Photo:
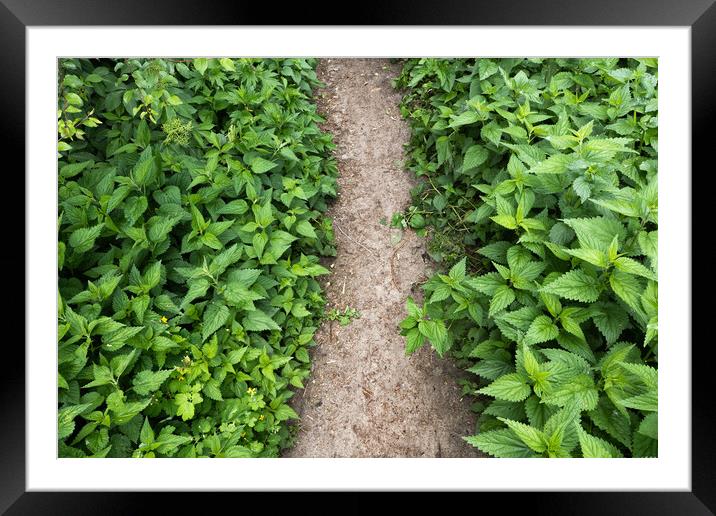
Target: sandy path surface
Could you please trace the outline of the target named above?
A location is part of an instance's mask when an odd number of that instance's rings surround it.
[[[391,87],[391,80],[401,68],[386,59],[322,59],[317,73],[327,87],[317,91],[319,110],[327,120],[324,126],[336,136],[340,195],[329,214],[333,219],[338,251],[326,290],[330,308],[351,306],[363,314],[346,327],[336,322],[326,322],[316,335],[317,346],[311,350],[313,371],[304,391],[297,394],[292,402],[302,418],[295,447],[285,453],[286,457],[478,457],[481,453],[460,438],[474,433],[474,416],[470,413],[468,399],[462,399],[456,380],[460,373],[448,360],[441,360],[426,347],[408,358],[397,325],[404,316],[405,297],[417,294],[417,286],[429,274],[424,240],[407,231],[398,242],[399,231],[379,223],[408,206],[414,178],[402,168],[403,146],[409,137],[409,128],[397,109],[401,94]]]

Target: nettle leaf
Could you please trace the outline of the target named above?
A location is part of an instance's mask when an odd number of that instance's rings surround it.
[[[502,285],[495,289],[491,302],[490,300],[489,316],[493,316],[508,307],[515,299],[515,293],[511,288],[506,285]]]
[[[198,58],[186,63],[174,60],[138,58],[97,63],[90,60],[60,59],[64,87],[58,102],[58,242],[59,456],[126,457],[278,456],[290,440],[284,439],[288,420],[295,416],[285,404],[295,388],[302,388],[311,368],[307,347],[321,321],[322,286],[313,278],[330,272],[318,260],[335,252],[332,230],[325,213],[337,189],[330,136],[320,129],[312,92],[319,86],[313,59],[258,59]],[[235,118],[239,105],[253,105],[250,120]],[[259,390],[249,404],[238,393],[251,387]],[[82,427],[75,430],[76,414],[82,415]],[[169,425],[180,419],[192,425]],[[236,386],[224,385],[229,376]]]
[[[139,186],[143,186],[149,182],[152,178],[155,165],[152,152],[152,148],[148,145],[141,153],[137,162],[133,168],[131,174],[134,182]],[[146,201],[146,199],[142,197]]]
[[[621,452],[613,445],[602,439],[588,434],[583,429],[579,428],[578,432],[579,436],[579,442],[583,457],[586,458],[621,458],[622,456]]]
[[[526,399],[524,405],[525,411],[531,426],[539,428],[543,427],[548,419],[558,410],[554,407],[543,403],[539,397],[535,395],[532,395]]]
[[[445,323],[441,320],[423,320],[418,323],[418,331],[429,340],[433,347],[441,357],[444,354],[448,346],[448,337]]]
[[[574,301],[589,302],[594,302],[599,298],[602,288],[598,280],[579,269],[575,269],[567,272],[542,287],[541,291]]]
[[[308,220],[300,220],[295,226],[296,232],[303,236],[314,239],[318,238],[311,224]]]
[[[531,448],[510,429],[503,429],[484,432],[474,436],[464,437],[465,441],[484,452],[499,458],[529,458],[538,456]]]
[[[658,405],[657,390],[651,390],[646,393],[624,399],[621,400],[621,405],[625,407],[648,412],[656,412],[658,409]]]
[[[276,409],[274,413],[274,417],[279,421],[284,421],[290,419],[299,419],[298,415],[289,405],[283,404]]]
[[[487,160],[490,155],[489,151],[483,145],[472,145],[467,150],[463,158],[463,164],[462,171],[466,172],[480,166]]]
[[[192,60],[192,63],[195,69],[203,76],[208,67],[208,64],[209,60],[205,58],[196,58]]]
[[[209,273],[215,276],[220,276],[229,266],[234,264],[241,258],[242,254],[243,248],[236,243],[213,258],[209,266]]]
[[[425,336],[421,333],[417,327],[416,327],[409,330],[406,334],[406,355],[409,355],[413,353],[422,346],[425,342]]]
[[[477,291],[489,296],[493,296],[501,287],[505,286],[505,280],[497,273],[490,273],[473,278],[470,278],[466,281],[468,285]]]
[[[256,311],[248,312],[242,320],[242,325],[246,330],[253,331],[280,330],[281,328],[272,318],[260,310],[254,310]]]
[[[511,363],[502,360],[482,359],[475,365],[466,370],[490,380],[495,380],[499,377],[515,371]]]
[[[271,170],[277,166],[277,164],[273,162],[260,157],[255,157],[250,163],[251,170],[257,174],[262,174],[267,172]]]
[[[554,323],[552,319],[544,315],[542,315],[534,319],[525,336],[525,342],[528,344],[535,344],[545,342],[556,338],[559,333],[559,328]]]
[[[617,236],[619,241],[623,242],[626,233],[624,227],[618,220],[601,217],[594,217],[592,218],[582,218],[564,219],[563,222],[571,228],[575,233],[581,247],[583,248],[607,251],[614,237]]]
[[[473,124],[481,119],[480,114],[474,111],[465,111],[454,118],[449,125],[449,127],[454,128],[459,127],[465,125]]]
[[[547,436],[542,431],[520,422],[500,417],[498,419],[507,425],[510,430],[524,443],[531,449],[539,454],[547,450]]]
[[[550,156],[545,160],[540,162],[529,170],[529,174],[562,174],[568,171],[573,163],[575,162],[575,155],[555,154]]]
[[[190,280],[188,285],[189,287],[187,292],[179,308],[184,308],[196,299],[202,297],[206,294],[210,286],[209,281],[203,278],[200,278],[195,280]]]
[[[482,394],[486,394],[502,400],[515,402],[522,401],[528,397],[531,393],[531,388],[526,382],[525,378],[516,373],[510,373],[500,377],[489,385],[477,391]]]
[[[132,380],[133,390],[140,395],[147,395],[158,390],[163,383],[168,379],[172,372],[171,370],[158,371],[154,372],[154,371],[145,370],[138,373]]]
[[[77,229],[70,234],[69,241],[70,245],[76,253],[82,253],[91,249],[94,245],[95,241],[100,235],[104,227],[104,222],[90,227]]]
[[[93,166],[95,162],[91,160],[78,163],[67,164],[60,167],[59,176],[68,179],[73,177],[77,175],[87,168]]]
[[[615,268],[623,272],[649,279],[656,280],[656,276],[653,271],[637,261],[627,257],[624,256],[616,258],[614,262]]]
[[[564,252],[572,256],[574,256],[593,265],[604,268],[609,264],[609,259],[606,253],[602,251],[594,249],[577,248],[575,249],[563,249]]]
[[[429,300],[430,304],[439,302],[444,300],[450,297],[452,292],[452,288],[448,285],[443,282],[435,287]]]
[[[615,294],[638,313],[642,312],[641,300],[641,295],[644,289],[643,283],[635,276],[615,269],[609,277],[609,283]]]
[[[411,125],[412,137],[407,150],[408,166],[422,182],[407,213],[420,213],[421,227],[432,236],[431,255],[454,261],[467,255],[465,278],[459,281],[439,273],[427,282],[428,313],[448,319],[447,334],[457,355],[471,358],[467,370],[493,382],[477,392],[498,397],[482,410],[481,433],[465,440],[496,456],[617,457],[625,450],[637,457],[656,455],[656,390],[657,287],[657,146],[648,142],[657,140],[655,62],[637,59],[407,59],[395,85],[404,89],[401,111]],[[404,326],[410,346],[416,346],[415,326],[422,313],[412,313]],[[591,425],[578,436],[579,411],[585,413]],[[628,330],[630,339],[648,346],[648,353],[639,346],[617,342]],[[474,255],[475,241],[486,244],[477,253],[490,261]],[[448,69],[458,78],[453,84],[445,75]],[[561,349],[543,347],[554,339]]]
[[[655,440],[658,438],[658,414],[656,412],[648,414],[644,417],[638,427],[637,432],[645,436]]]
[[[223,304],[214,302],[216,303],[209,304],[204,313],[202,331],[202,341],[206,341],[208,337],[226,324],[230,316],[230,312],[227,306]]]
[[[466,275],[466,258],[465,258],[456,263],[450,270],[448,274],[451,279],[458,283],[465,279]]]
[[[621,334],[629,326],[629,319],[627,313],[619,307],[611,303],[600,305],[593,315],[593,320],[598,329],[602,333],[609,344],[616,342]]]
[[[72,434],[75,428],[75,418],[83,414],[92,409],[93,405],[91,402],[77,405],[65,407],[59,410],[58,415],[58,439],[63,439]]]
[[[555,387],[547,394],[542,397],[544,402],[562,407],[566,406],[570,404],[574,404],[582,410],[593,410],[597,405],[599,394],[591,376],[587,374],[581,374],[574,377],[562,384]]]
[[[658,268],[658,231],[653,231],[649,232],[643,231],[638,234],[638,243],[643,254],[649,258],[651,264],[651,268],[656,272]]]

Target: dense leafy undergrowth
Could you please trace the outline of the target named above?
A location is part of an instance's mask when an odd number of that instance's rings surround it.
[[[408,354],[428,341],[441,356],[448,351],[476,375],[464,385],[466,393],[482,395],[477,402],[479,433],[465,440],[496,457],[649,457],[657,455],[657,59],[613,59],[409,59],[394,84],[407,89],[400,109],[411,125],[408,166],[424,181],[414,190],[413,204],[403,216],[408,225],[430,235],[430,254],[446,268],[424,283],[425,303],[407,302],[408,316],[401,324]]]
[[[308,351],[325,301],[316,277],[328,271],[318,263],[318,255],[335,255],[331,223],[324,215],[327,200],[336,195],[336,167],[330,156],[332,138],[320,131],[312,91],[317,84],[314,59],[154,59],[98,60],[70,59],[60,61],[58,118],[59,134],[59,455],[63,457],[229,457],[274,456],[293,439],[286,421],[297,416],[286,402],[310,372]]]

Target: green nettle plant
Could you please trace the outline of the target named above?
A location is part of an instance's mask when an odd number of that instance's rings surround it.
[[[447,268],[424,283],[424,302],[407,301],[408,316],[400,324],[410,354],[428,341],[439,355],[449,352],[475,376],[463,385],[466,393],[478,395],[479,434],[464,438],[479,449],[496,457],[653,457],[657,455],[657,59],[408,59],[394,85],[407,89],[400,108],[413,129],[408,151],[410,169],[423,179],[414,191],[413,204],[404,215],[407,224],[431,236],[430,254]]]
[[[286,402],[309,374],[309,348],[325,302],[316,277],[329,272],[318,263],[319,255],[335,255],[331,222],[324,215],[328,200],[336,195],[336,167],[330,155],[333,139],[320,130],[311,91],[318,85],[313,59],[91,59],[66,59],[59,62],[59,178],[58,421],[59,457],[273,457],[293,440],[287,420],[298,417]]]

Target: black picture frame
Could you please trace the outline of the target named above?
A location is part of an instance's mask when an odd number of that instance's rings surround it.
[[[325,21],[327,25],[506,25],[593,26],[689,26],[691,30],[692,114],[692,169],[702,162],[704,172],[714,167],[708,160],[714,134],[712,119],[716,112],[716,6],[712,0],[603,0],[595,3],[582,0],[512,1],[495,2],[443,0],[439,2],[383,2],[379,8],[351,8],[350,17]],[[202,3],[185,0],[125,1],[59,0],[0,0],[0,106],[6,154],[20,159],[16,168],[5,168],[4,186],[18,201],[24,214],[25,176],[15,171],[25,170],[25,105],[25,86],[26,26],[96,25],[252,25],[261,19],[273,25],[317,25],[320,13],[336,12],[336,4],[295,4],[292,11],[283,11],[259,2]],[[713,402],[708,383],[711,344],[707,341],[692,348],[692,488],[690,492],[491,493],[469,494],[468,506],[485,508],[490,501],[514,511],[521,509],[533,514],[676,514],[691,515],[716,513],[716,450],[713,437]],[[147,503],[125,493],[73,493],[25,492],[25,353],[22,346],[5,344],[2,363],[10,365],[2,368],[0,450],[0,514],[141,514]],[[4,227],[14,251],[0,255],[3,271],[24,270],[23,278],[32,273],[25,266],[25,223]],[[353,501],[342,506],[353,511],[364,512],[366,497],[352,494]],[[25,306],[24,285],[13,290],[12,306]],[[172,506],[185,509],[184,498],[173,494]],[[293,492],[291,505],[301,505],[303,495]],[[423,495],[417,492],[409,497],[415,503],[422,504]],[[271,505],[279,509],[283,502],[271,494]],[[242,512],[246,512],[246,494],[242,494]],[[664,173],[691,174],[691,171],[668,171]],[[213,500],[227,500],[229,493]],[[481,498],[476,506],[475,495]]]

